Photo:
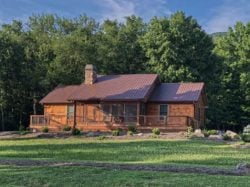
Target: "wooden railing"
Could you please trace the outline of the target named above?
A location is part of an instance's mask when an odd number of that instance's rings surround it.
[[[50,124],[50,120],[49,116],[41,115],[31,115],[30,118],[30,125],[46,126],[48,126]]]
[[[193,126],[193,129],[197,129],[199,125],[198,121],[193,118],[185,116],[168,116],[150,115],[128,116],[116,116],[106,115],[108,116],[104,116],[97,118],[85,118],[82,116],[77,116],[75,117],[76,121],[76,124],[87,124],[91,125],[92,123],[101,122],[112,125],[113,124],[123,124],[121,125],[137,124],[143,126],[156,126],[177,125]],[[30,120],[30,125],[34,125],[45,126],[54,124],[61,125],[73,125],[74,121],[74,117],[72,116],[68,117],[65,115],[35,115],[31,115]]]

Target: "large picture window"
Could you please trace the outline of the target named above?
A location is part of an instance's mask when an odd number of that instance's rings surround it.
[[[109,121],[112,119],[118,122],[136,122],[137,120],[137,105],[135,104],[122,104],[118,103],[120,104],[103,104],[101,105],[103,112],[104,113],[103,118],[105,121]]]
[[[136,122],[137,120],[137,105],[135,104],[126,104],[125,107],[125,118],[126,122]]]

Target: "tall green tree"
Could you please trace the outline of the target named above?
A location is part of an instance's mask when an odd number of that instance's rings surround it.
[[[221,37],[216,40],[216,46],[215,50],[216,54],[222,58],[224,67],[222,77],[222,89],[224,90],[223,97],[223,104],[225,108],[225,112],[223,114],[223,123],[226,124],[236,125],[241,128],[246,124],[250,123],[250,23],[245,25],[239,21],[234,28],[230,28],[225,36]]]
[[[145,51],[148,58],[148,71],[154,72],[160,74],[162,80],[169,82],[184,81],[204,81],[211,78],[215,64],[212,52],[214,46],[211,38],[202,30],[200,25],[191,17],[186,17],[183,12],[177,12],[169,18],[154,18],[150,21],[147,32],[140,42]]]
[[[25,61],[24,48],[22,44],[22,23],[20,22],[14,21],[12,25],[4,25],[2,31],[0,31],[0,90],[0,94],[1,129],[3,130],[10,129],[14,129],[23,123],[26,122],[24,116],[25,115],[27,116],[27,102],[26,104],[27,93],[26,88],[22,85],[27,81],[25,78]]]
[[[146,26],[143,22],[141,18],[134,16],[126,17],[126,21],[123,23],[119,23],[116,21],[106,20],[101,26],[101,30],[98,34],[99,39],[97,43],[98,51],[98,56],[100,63],[100,67],[101,73],[108,74],[131,73],[137,73],[145,71],[145,67],[146,57],[144,52],[139,42],[139,38],[143,36],[145,32]]]
[[[222,67],[221,62],[213,52],[214,46],[212,39],[201,27],[193,17],[186,17],[183,12],[177,12],[169,18],[153,18],[149,23],[146,34],[141,38],[141,44],[148,58],[148,62],[147,63],[148,67],[147,71],[158,73],[160,76],[162,81],[167,82],[205,82],[208,96],[209,108],[207,111],[210,125],[220,120],[218,104],[220,100],[220,95],[217,94],[220,92],[220,78]]]

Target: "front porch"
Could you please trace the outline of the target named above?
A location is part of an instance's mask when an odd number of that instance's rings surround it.
[[[193,118],[186,116],[169,116],[149,115],[127,116],[117,116],[107,115],[102,118],[94,118],[96,119],[80,116],[55,115],[31,115],[30,120],[30,128],[40,132],[44,127],[48,127],[50,131],[62,131],[65,126],[75,127],[81,130],[86,131],[111,131],[115,129],[121,128],[122,129],[127,130],[128,126],[133,125],[137,127],[138,131],[143,131],[143,132],[147,131],[151,132],[152,129],[157,127],[163,131],[170,132],[182,131],[186,131],[189,125],[195,129],[199,128],[198,127],[198,121]]]

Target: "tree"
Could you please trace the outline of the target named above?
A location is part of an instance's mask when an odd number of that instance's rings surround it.
[[[177,12],[169,18],[154,18],[150,21],[147,32],[140,42],[148,58],[148,71],[160,74],[163,81],[171,82],[184,81],[205,81],[211,78],[211,71],[215,65],[212,52],[214,46],[210,37],[206,34],[192,17],[186,17],[183,12]]]
[[[98,52],[98,56],[100,64],[100,68],[101,73],[106,74],[132,73],[145,72],[145,65],[146,59],[145,54],[139,42],[139,38],[144,35],[146,26],[139,17],[131,16],[132,17],[127,17],[125,23],[118,23],[117,21],[113,21],[107,20],[101,25],[101,29],[98,35],[99,40],[97,42]]]
[[[218,105],[221,95],[217,95],[220,90],[220,78],[222,67],[219,59],[213,54],[214,45],[211,37],[203,31],[196,21],[196,20],[191,17],[186,17],[183,12],[177,12],[169,18],[153,18],[150,22],[146,33],[141,40],[141,44],[146,53],[148,60],[147,65],[148,67],[147,72],[154,72],[160,75],[162,81],[167,82],[205,82],[209,103],[208,116],[210,124],[214,125],[214,122],[220,120],[219,115],[220,111]]]
[[[25,108],[27,105],[25,104],[27,93],[25,87],[23,87],[23,83],[26,81],[25,78],[24,63],[25,65],[24,56],[24,49],[20,37],[22,33],[22,26],[21,22],[15,22],[11,25],[4,25],[2,31],[0,31],[0,93],[1,125],[2,130],[10,129],[14,129],[24,122],[23,115],[26,113]]]
[[[242,129],[244,125],[250,123],[250,23],[245,25],[239,21],[234,28],[230,28],[225,36],[221,37],[216,40],[216,46],[215,50],[216,54],[222,58],[223,62],[224,68],[222,76],[222,89],[224,90],[223,97],[223,103],[226,109],[223,115],[224,116],[223,123],[226,124],[236,125],[240,128]]]

